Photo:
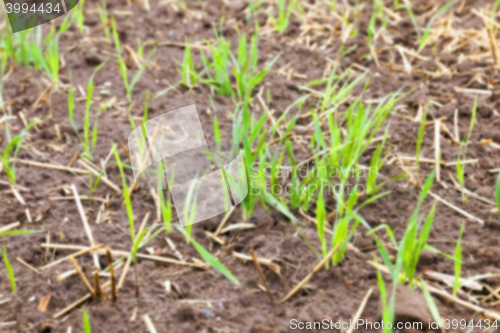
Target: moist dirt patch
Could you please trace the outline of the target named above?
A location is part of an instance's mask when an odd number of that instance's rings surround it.
[[[149,118],[195,103],[208,143],[216,142],[213,123],[216,112],[222,141],[231,141],[236,102],[231,98],[218,95],[205,85],[171,87],[183,78],[179,70],[187,42],[203,48],[203,40],[212,40],[223,16],[222,33],[236,50],[239,32],[254,33],[255,19],[261,25],[258,44],[261,67],[280,54],[270,73],[255,90],[273,112],[264,125],[270,127],[294,101],[309,93],[293,135],[312,137],[310,110],[318,102],[307,83],[320,78],[334,66],[360,74],[368,70],[369,85],[357,85],[351,95],[371,104],[399,90],[405,94],[391,113],[388,143],[392,150],[379,176],[380,182],[405,172],[410,175],[383,186],[392,193],[358,210],[371,227],[386,223],[400,240],[416,204],[423,181],[435,165],[435,121],[440,120],[440,181],[436,181],[421,210],[427,212],[437,199],[437,211],[428,244],[453,257],[462,222],[466,222],[462,242],[462,278],[485,274],[498,274],[500,218],[496,210],[494,190],[500,162],[500,117],[499,110],[500,82],[489,45],[482,15],[493,4],[485,1],[459,1],[447,14],[451,21],[442,22],[443,32],[433,25],[429,46],[418,52],[418,38],[437,9],[432,1],[417,1],[413,6],[421,31],[418,35],[405,9],[392,16],[374,50],[370,50],[366,33],[373,5],[363,2],[357,22],[358,36],[350,36],[339,15],[320,15],[324,4],[314,1],[303,2],[304,17],[293,17],[283,35],[270,29],[262,12],[253,17],[246,1],[187,1],[183,4],[150,0],[150,12],[122,1],[105,0],[108,12],[114,15],[121,44],[136,49],[139,38],[146,45],[144,55],[157,48],[132,92],[132,104],[128,104],[112,41],[105,40],[97,9],[100,2],[87,0],[84,9],[85,39],[75,25],[62,35],[59,45],[64,63],[60,71],[60,81],[75,87],[75,121],[78,132],[83,134],[86,86],[97,65],[107,63],[95,76],[95,105],[111,104],[98,116],[98,137],[92,160],[99,166],[109,155],[114,141],[124,163],[130,163],[125,148],[131,128],[130,115],[139,125],[147,92],[151,91]],[[320,270],[291,300],[278,302],[320,262],[289,219],[273,208],[258,205],[249,221],[255,228],[221,234],[227,245],[222,246],[206,235],[217,230],[224,215],[193,225],[192,236],[221,261],[242,282],[239,288],[212,268],[204,269],[174,265],[138,258],[139,292],[137,296],[132,269],[126,277],[116,301],[91,299],[84,302],[94,332],[148,332],[142,317],[147,314],[159,332],[291,332],[291,322],[346,321],[352,319],[370,288],[374,289],[360,317],[376,323],[381,318],[376,268],[368,262],[379,256],[374,240],[360,225],[343,260],[336,266]],[[65,187],[74,184],[82,197],[82,203],[95,243],[128,253],[132,244],[123,198],[102,181],[92,194],[86,175],[28,165],[20,160],[67,167],[83,149],[68,117],[68,93],[64,87],[52,88],[46,99],[33,107],[50,82],[33,68],[16,65],[4,80],[3,98],[11,113],[8,124],[12,136],[26,128],[23,120],[44,120],[28,132],[16,162],[17,190],[25,201],[25,206],[12,194],[5,172],[0,173],[0,228],[19,220],[22,229],[41,229],[41,234],[1,237],[0,244],[6,247],[17,281],[17,297],[12,296],[6,271],[0,263],[0,317],[0,332],[62,332],[83,330],[81,305],[58,318],[53,316],[89,292],[76,273],[57,281],[74,268],[68,260],[47,270],[39,268],[76,251],[42,247],[42,243],[90,246],[77,205]],[[178,260],[180,255],[191,263],[199,254],[174,227],[171,234],[163,233],[139,252]],[[420,289],[400,287],[396,299],[396,319],[427,324],[432,318]],[[460,150],[456,140],[468,137],[473,104],[477,103],[477,116],[466,155],[465,188],[471,192],[465,205],[456,183],[455,164]],[[132,195],[136,226],[150,213],[149,223],[162,223],[152,191],[138,188]],[[457,298],[497,312],[499,296],[483,299],[500,286],[500,279],[492,277],[482,281],[489,286],[475,291],[464,288]],[[477,322],[482,315],[455,302],[433,297],[442,318]],[[441,254],[426,250],[419,261],[418,272],[433,271],[454,276],[454,262]],[[263,264],[263,271],[275,302],[271,304],[253,262],[236,257],[235,252],[247,255],[252,248],[258,257],[270,259],[280,273]],[[298,211],[292,211],[312,248],[321,249],[315,226]],[[402,157],[414,157],[421,117],[428,108],[419,169]],[[95,267],[92,255],[82,256],[76,260],[89,280]],[[107,163],[104,172],[113,184],[122,185],[116,164]],[[298,161],[306,161],[312,154],[296,145],[292,146]],[[243,222],[242,211],[237,207],[225,226]],[[6,122],[0,123],[0,146],[3,151],[7,144]],[[256,118],[265,112],[256,96],[250,107]],[[461,38],[451,45],[446,24],[453,25]],[[195,67],[203,68],[199,50],[193,46]],[[127,60],[130,77],[138,70],[132,58]],[[457,328],[448,332],[481,332],[483,328],[474,327],[470,330]],[[46,310],[39,311],[40,302],[51,294]],[[451,288],[441,283],[432,284],[451,293]],[[170,88],[168,92],[154,100],[155,93]],[[339,108],[344,111],[353,100],[346,100]],[[370,165],[370,153],[359,162]],[[101,266],[107,266],[106,256],[100,256]],[[132,171],[125,169],[128,179],[132,183]],[[389,291],[390,276],[383,275]],[[379,332],[361,327],[358,332]],[[465,216],[450,205],[470,214]],[[308,215],[315,216],[314,205]],[[124,267],[117,267],[118,277]],[[92,122],[98,113],[93,109]]]

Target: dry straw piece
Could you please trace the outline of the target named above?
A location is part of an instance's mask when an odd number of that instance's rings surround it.
[[[148,315],[147,314],[143,316],[143,319],[150,333],[157,333],[157,332],[156,328],[155,328],[153,323]]]
[[[286,301],[292,297],[303,287],[308,283],[311,279],[331,258],[335,252],[339,249],[341,244],[339,244],[333,248],[307,276],[288,293],[281,301],[281,303],[285,302]]]
[[[80,200],[78,192],[74,183],[71,187],[75,200],[84,228],[85,231],[90,242],[91,246],[95,246],[95,242],[84,210]],[[94,265],[98,268],[100,269],[100,264],[98,258],[99,257],[95,254],[93,255],[94,261]]]
[[[93,296],[96,297],[96,295],[95,291],[92,287],[87,279],[83,273],[81,268],[72,256],[69,259],[70,262],[73,266],[79,276],[81,280]]]
[[[112,301],[116,303],[117,296],[116,279],[113,262],[112,259],[111,251],[109,247],[106,247],[106,254],[108,262],[110,272],[111,276],[111,293]]]
[[[93,252],[99,249],[104,245],[100,244],[99,245],[92,247],[89,248],[85,247],[83,249],[79,249],[79,252],[76,253],[60,259],[50,263],[40,268],[40,270],[44,270],[55,266],[71,258],[75,258],[88,253]],[[55,244],[48,244],[46,243],[41,245],[44,247],[48,249],[52,248],[59,248]],[[60,248],[58,249],[63,249],[65,248]]]
[[[257,257],[253,249],[250,250],[250,251],[252,258],[253,261],[255,265],[261,280],[265,288],[271,303],[273,303],[273,298],[266,279],[261,266]]]

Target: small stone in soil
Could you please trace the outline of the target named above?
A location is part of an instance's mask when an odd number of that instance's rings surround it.
[[[214,316],[214,314],[208,309],[203,309],[201,312],[204,318],[206,319],[213,318]]]

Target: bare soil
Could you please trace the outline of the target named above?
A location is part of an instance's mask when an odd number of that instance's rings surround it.
[[[259,285],[261,281],[252,262],[243,262],[232,255],[233,250],[246,254],[254,247],[258,257],[270,258],[281,267],[282,281],[265,266],[264,272],[275,300],[279,300],[317,264],[318,260],[286,218],[276,211],[266,212],[259,206],[252,221],[258,229],[223,236],[228,240],[234,237],[234,245],[222,247],[205,237],[205,231],[214,231],[224,216],[219,216],[193,226],[193,236],[217,257],[243,284],[238,288],[213,269],[203,270],[139,260],[140,296],[136,298],[133,277],[130,272],[116,302],[92,300],[86,303],[94,332],[148,332],[141,317],[147,313],[159,332],[290,332],[290,320],[305,321],[347,321],[353,317],[369,288],[375,289],[361,317],[376,322],[380,317],[375,268],[367,263],[377,252],[372,238],[360,227],[343,261],[337,266],[317,273],[306,288],[288,302],[271,304]],[[493,202],[496,173],[489,171],[500,167],[499,149],[479,142],[490,139],[500,144],[499,80],[491,57],[468,57],[488,52],[471,43],[452,53],[426,48],[412,62],[412,73],[405,72],[401,55],[394,49],[400,45],[414,50],[417,34],[406,13],[399,12],[404,18],[398,25],[388,27],[395,45],[377,45],[379,67],[367,47],[365,31],[371,14],[371,5],[366,4],[360,14],[360,36],[346,40],[345,48],[356,45],[355,51],[339,60],[342,71],[355,64],[370,69],[370,86],[363,94],[363,100],[378,99],[401,89],[408,94],[399,104],[391,120],[390,140],[391,154],[414,156],[419,123],[409,120],[416,117],[419,107],[431,100],[427,122],[445,116],[444,124],[453,132],[454,112],[457,108],[460,139],[467,135],[475,95],[461,88],[486,90],[489,94],[478,94],[478,115],[466,158],[479,160],[466,166],[466,188]],[[16,274],[18,298],[0,306],[0,322],[17,322],[14,326],[0,328],[1,332],[66,332],[69,326],[76,332],[82,332],[82,311],[79,307],[58,320],[53,315],[86,294],[87,290],[76,274],[58,283],[56,276],[72,269],[69,261],[37,274],[20,263],[17,257],[36,268],[73,253],[65,250],[47,251],[40,246],[46,242],[89,246],[75,201],[49,199],[68,195],[60,187],[75,184],[82,195],[90,195],[87,176],[17,164],[17,185],[27,189],[20,192],[27,204],[22,206],[11,193],[5,173],[0,173],[0,227],[19,220],[23,229],[43,229],[40,234],[2,238]],[[254,31],[253,19],[246,23],[245,3],[210,0],[206,2],[186,1],[186,8],[151,1],[151,11],[147,12],[124,2],[107,0],[108,11],[115,14],[122,44],[136,47],[136,40],[156,40],[159,44],[150,67],[146,70],[134,89],[132,115],[141,118],[147,89],[153,94],[180,80],[179,66],[185,50],[177,45],[160,45],[166,41],[195,43],[214,38],[213,25],[225,14],[224,34],[236,47],[238,35],[235,26],[248,33]],[[17,66],[5,81],[4,98],[16,119],[8,123],[15,135],[24,128],[20,112],[27,120],[46,119],[27,135],[19,159],[66,166],[82,148],[68,120],[66,90],[53,89],[48,100],[36,108],[32,106],[48,84],[34,69]],[[96,40],[82,39],[79,31],[73,28],[61,37],[60,46],[65,65],[60,74],[63,82],[85,87],[97,64],[109,59],[104,68],[95,77],[95,104],[115,99],[112,108],[99,115],[99,135],[93,161],[106,159],[113,141],[118,145],[122,161],[129,162],[123,147],[131,130],[127,112],[128,107],[112,44],[102,41],[102,31],[95,34]],[[432,192],[483,221],[470,219],[439,203],[429,243],[443,252],[453,255],[462,220],[467,222],[463,237],[463,277],[491,273],[500,274],[498,266],[500,220],[492,205],[470,197],[465,206],[449,175],[455,176],[455,166],[441,166],[441,181],[434,184]],[[294,18],[284,35],[273,33],[259,39],[260,65],[264,64],[281,52],[281,56],[262,85],[271,95],[270,107],[277,118],[294,101],[305,93],[300,87],[310,81],[322,77],[329,60],[339,58],[342,42],[338,32],[333,32],[333,41],[323,49],[319,47],[326,36],[312,34],[308,45],[302,42],[303,22]],[[385,187],[391,194],[363,208],[360,213],[373,227],[386,222],[400,239],[417,201],[419,186],[434,165],[422,163],[420,170],[411,170],[412,177],[391,182]],[[126,252],[130,249],[127,217],[121,197],[101,182],[93,196],[110,199],[106,209],[107,221],[95,223],[102,202],[84,200],[83,204],[96,242]],[[201,85],[190,90],[180,87],[150,102],[150,118],[186,105],[196,104],[208,142],[213,142],[213,111],[209,100],[210,88]],[[485,31],[483,20],[472,12],[486,6],[486,1],[464,1],[452,7],[458,28]],[[223,141],[231,140],[233,100],[213,94]],[[157,218],[155,201],[149,190],[137,189],[132,196],[137,225],[149,211],[153,220]],[[454,263],[441,255],[425,252],[419,264],[419,273],[429,270],[454,275]],[[479,319],[480,315],[459,305],[435,297],[441,316],[450,319]],[[409,170],[411,163],[394,159],[381,170],[381,181]],[[200,257],[175,228],[169,236],[185,258]],[[442,161],[456,162],[458,147],[447,135],[441,135]],[[397,313],[425,313],[426,303],[411,295],[412,302],[400,301]],[[98,1],[87,0],[85,22],[91,32],[100,25],[96,8]],[[170,258],[175,257],[163,234],[148,245],[154,253]],[[422,156],[434,159],[434,125],[426,127]],[[298,213],[294,212],[304,227],[303,232],[316,248],[320,247],[314,226]],[[78,130],[83,131],[84,101],[76,88],[77,105],[75,114]],[[10,285],[4,268],[0,272],[0,301],[10,297]],[[122,184],[117,167],[111,162],[105,172],[115,184]],[[166,293],[164,282],[168,280],[177,285],[182,293],[176,297]],[[79,259],[89,278],[93,268],[92,257],[87,255]],[[289,79],[277,70],[291,62],[296,75]],[[422,16],[432,5],[431,1],[419,1],[415,13]],[[46,312],[37,311],[40,300],[51,293],[52,297]],[[333,27],[342,23],[336,18],[325,18],[320,24]],[[242,222],[240,209],[229,219],[228,224]],[[6,147],[5,122],[0,129],[1,148]],[[492,278],[483,281],[495,290],[500,284],[500,280]],[[428,211],[435,200],[429,197],[421,211]],[[251,111],[262,115],[262,108],[256,100]],[[434,76],[441,63],[449,71]],[[316,101],[309,98],[304,109],[314,106]],[[297,125],[308,125],[311,118],[304,118]],[[489,295],[486,289],[470,296]],[[58,140],[55,125],[59,126],[62,138]],[[297,148],[297,157],[309,158]],[[34,222],[28,222],[26,208]],[[466,330],[448,330],[452,332],[471,332]],[[264,25],[265,17],[259,17],[259,22]],[[352,96],[361,92],[361,85]],[[369,155],[362,161],[369,164]]]

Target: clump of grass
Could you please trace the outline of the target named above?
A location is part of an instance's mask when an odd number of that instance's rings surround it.
[[[103,61],[94,71],[90,78],[88,83],[84,117],[84,124],[83,128],[84,132],[83,139],[80,135],[76,127],[74,120],[75,103],[74,98],[74,92],[72,86],[69,87],[68,92],[68,114],[69,120],[79,140],[84,147],[84,152],[82,156],[92,161],[92,155],[98,139],[98,119],[100,112],[106,107],[102,107],[99,111],[94,121],[92,128],[92,134],[90,127],[90,118],[94,86],[94,77],[96,73],[100,71],[105,64]]]
[[[158,187],[158,193],[159,199],[162,218],[164,223],[166,232],[170,233],[172,229],[171,225],[172,217],[172,205],[170,196],[165,197],[164,194],[163,187],[162,182],[163,184],[164,166],[162,161],[162,164],[158,166],[158,180],[159,178]]]
[[[385,228],[393,246],[398,249],[396,262],[402,264],[402,269],[395,280],[401,283],[409,283],[410,287],[415,287],[416,283],[415,274],[417,265],[422,252],[426,246],[430,233],[434,219],[436,208],[436,203],[432,206],[423,225],[419,215],[419,211],[423,202],[427,196],[432,186],[434,179],[434,170],[427,178],[424,184],[415,209],[409,220],[405,233],[402,239],[398,244],[390,227],[385,224],[371,230],[368,234],[373,234],[380,229]],[[387,251],[379,238],[375,234],[375,240],[381,256],[386,266],[391,272],[395,270],[395,267],[389,258]]]
[[[16,177],[15,164],[14,162],[10,163],[12,150],[16,156],[21,146],[22,141],[22,137],[17,136],[11,140],[7,145],[3,153],[2,162],[5,172],[11,184],[16,184]]]
[[[438,9],[434,15],[429,21],[424,32],[424,33],[420,39],[418,50],[420,52],[426,45],[428,41],[428,40],[433,23],[437,16],[439,15],[454,5],[458,2],[458,0],[454,0],[450,2],[445,4]]]
[[[37,125],[32,121],[22,132],[10,140],[5,148],[3,152],[2,159],[2,163],[6,174],[11,184],[16,184],[16,178],[15,159],[22,145],[23,140],[26,133],[30,130],[32,126]],[[13,152],[14,154],[13,159],[11,156]],[[15,160],[11,164],[11,159]]]
[[[368,26],[367,31],[367,38],[368,46],[372,49],[376,48],[374,37],[376,32],[376,28],[377,18],[381,21],[383,27],[386,28],[387,23],[384,15],[383,8],[384,5],[382,1],[377,0],[373,0],[372,13]]]
[[[239,106],[235,113],[235,121],[233,124],[233,143],[243,143],[243,158],[246,169],[252,173],[255,163],[259,163],[259,172],[256,174],[261,176],[255,178],[253,173],[249,176],[250,182],[249,191],[247,197],[241,203],[243,218],[246,222],[249,220],[253,212],[257,199],[264,203],[263,198],[259,195],[262,193],[261,189],[266,189],[266,181],[264,175],[264,169],[266,165],[266,159],[268,155],[263,153],[265,148],[267,130],[262,128],[267,117],[266,112],[258,120],[250,114],[249,109]]]
[[[130,253],[134,266],[134,274],[136,293],[136,297],[139,297],[139,283],[137,265],[137,253],[140,248],[158,235],[161,229],[155,233],[144,242],[143,243],[144,238],[148,232],[149,228],[142,229],[136,236],[135,229],[135,221],[132,204],[129,192],[127,186],[126,179],[124,171],[124,166],[114,143],[112,148],[118,169],[122,179],[122,191],[124,198],[125,205],[129,224],[129,230],[131,238],[131,243],[132,245]]]
[[[341,245],[340,249],[333,256],[333,264],[337,264],[343,258],[347,244],[344,239],[349,239],[356,229],[359,223],[367,224],[357,212],[362,206],[389,193],[377,193],[387,181],[377,185],[376,182],[380,168],[383,166],[388,150],[382,155],[388,133],[388,126],[374,154],[368,171],[361,169],[358,162],[389,115],[398,97],[394,96],[381,103],[372,111],[370,106],[363,105],[358,98],[342,116],[333,115],[337,102],[333,105],[320,102],[321,106],[326,110],[321,114],[313,114],[313,120],[315,124],[315,133],[310,142],[321,157],[316,158],[314,162],[315,167],[302,185],[305,190],[313,186],[321,191],[328,189],[333,185],[331,172],[328,172],[329,166],[334,166],[337,180],[340,190],[333,190],[333,196],[336,202],[336,213],[333,229],[333,235],[330,248]],[[363,175],[366,175],[365,195],[373,196],[359,207],[355,207],[362,193],[358,193],[358,186]],[[330,131],[330,141],[327,145],[319,125],[321,116],[327,117]],[[311,204],[311,195],[302,193],[302,209],[307,210]],[[347,194],[345,190],[350,182],[351,176],[355,176],[352,190]],[[345,123],[346,129],[345,136],[342,132],[342,127]],[[343,90],[353,88],[346,86]],[[301,193],[300,189],[293,189]]]
[[[70,24],[70,16],[66,16],[63,20],[58,30],[54,27],[52,27],[45,38],[42,38],[42,30],[40,26],[32,30],[25,30],[15,34],[5,31],[0,33],[0,51],[4,52],[13,60],[14,64],[22,64],[26,67],[31,65],[36,69],[42,69],[55,83],[57,87],[59,80],[59,67],[60,63],[59,46],[59,41],[60,35],[68,29]]]
[[[122,190],[124,198],[125,204],[129,225],[129,230],[131,238],[132,244],[136,243],[135,242],[135,231],[134,216],[133,209],[130,196],[127,185],[125,174],[123,169],[123,165],[118,151],[114,143],[112,148],[118,169],[122,179]]]
[[[274,26],[277,31],[281,34],[283,34],[289,24],[290,18],[297,5],[297,0],[277,0],[277,12],[278,16],[274,20]]]
[[[217,36],[216,44],[210,45],[212,57],[210,60],[202,51],[201,56],[205,69],[207,72],[208,80],[204,81],[203,82],[215,88],[217,93],[224,96],[234,96],[234,91],[227,66],[230,64],[230,55],[231,51],[230,46],[230,42],[226,40],[221,36]]]
[[[120,44],[119,37],[116,27],[115,19],[116,18],[112,17],[111,22],[112,30],[115,46],[117,53],[119,69],[121,74],[125,89],[128,100],[131,104],[132,100],[132,92],[135,85],[139,80],[145,69],[148,61],[144,61],[140,68],[136,72],[131,81],[129,81],[127,68],[124,60],[121,54],[121,48]],[[156,50],[154,49],[150,52],[149,57],[150,57],[154,54]],[[143,49],[144,48],[140,47],[139,55],[142,54]]]
[[[11,264],[8,258],[7,254],[7,250],[5,246],[3,246],[3,258],[6,268],[11,286],[11,291],[12,289],[13,294],[17,296],[17,292],[16,281],[13,269]]]
[[[207,78],[200,81],[214,88],[218,94],[226,96],[238,97],[241,102],[246,106],[249,102],[254,89],[265,77],[279,56],[277,56],[266,65],[263,70],[258,71],[257,66],[259,57],[257,43],[257,36],[253,35],[248,46],[246,35],[242,34],[239,39],[238,50],[236,55],[232,53],[230,42],[226,40],[223,36],[219,35],[215,44],[211,44],[211,50],[212,56],[210,60],[202,51],[201,56],[205,69]],[[230,73],[234,75],[236,90],[233,86]]]
[[[191,48],[189,44],[185,48],[183,61],[181,69],[182,75],[182,79],[180,83],[190,88],[197,84],[198,76],[195,70],[193,56],[192,58]]]

